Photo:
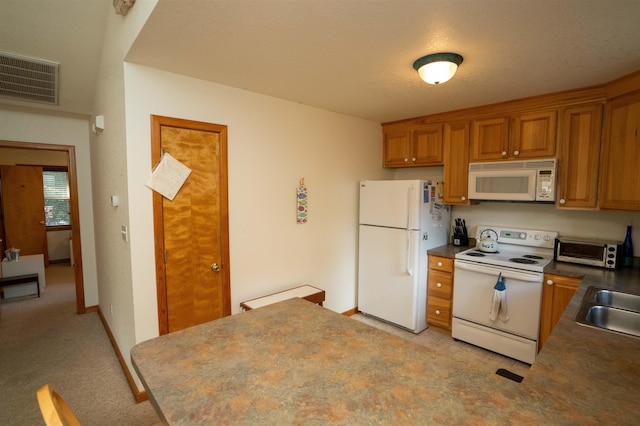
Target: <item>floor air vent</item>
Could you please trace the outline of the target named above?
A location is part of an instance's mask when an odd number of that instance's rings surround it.
[[[29,58],[3,52],[0,52],[0,96],[46,103],[56,105],[58,104],[58,76],[59,64],[53,62]]]

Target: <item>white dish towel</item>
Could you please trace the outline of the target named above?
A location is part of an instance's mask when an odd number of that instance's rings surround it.
[[[509,320],[507,308],[506,291],[505,279],[500,272],[500,274],[497,281],[494,287],[494,293],[490,311],[489,318],[491,321],[495,321],[499,318],[501,321],[505,322]]]

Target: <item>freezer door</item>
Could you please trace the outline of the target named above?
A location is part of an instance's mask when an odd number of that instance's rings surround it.
[[[419,232],[360,225],[359,233],[358,309],[362,312],[396,324],[414,331],[420,328],[420,323],[424,323],[424,318],[418,318],[419,306],[419,264],[418,260],[419,250]]]
[[[420,207],[423,201],[423,192],[421,180],[377,181],[373,180],[361,180],[360,185],[360,224],[408,229],[420,229]]]

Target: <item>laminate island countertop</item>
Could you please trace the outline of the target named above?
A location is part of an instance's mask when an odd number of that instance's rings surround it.
[[[598,424],[614,422],[618,424],[638,424],[638,365],[619,359],[619,373],[605,379],[609,386],[594,389],[585,379],[602,367],[582,364],[579,359],[584,351],[599,353],[603,348],[585,343],[573,348],[577,355],[573,356],[561,348],[562,335],[549,341],[549,355],[542,355],[540,366],[536,362],[521,384],[459,362],[436,348],[424,347],[300,299],[292,299],[159,337],[136,345],[131,352],[132,360],[159,415],[170,425],[221,424],[339,424],[343,425],[466,424]],[[618,344],[638,353],[639,340],[625,346],[621,339]],[[615,357],[611,353],[604,364]]]

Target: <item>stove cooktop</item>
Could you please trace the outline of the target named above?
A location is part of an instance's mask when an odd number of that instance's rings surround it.
[[[466,250],[455,255],[455,258],[489,265],[502,266],[529,271],[542,272],[545,266],[553,260],[553,249],[555,238],[559,236],[557,232],[549,231],[531,230],[515,228],[506,228],[483,225],[478,225],[476,233],[476,240],[479,241],[488,234],[492,237],[498,236],[498,252],[493,253],[483,252],[476,248]]]
[[[489,265],[500,266],[504,266],[519,269],[538,272],[542,272],[544,268],[552,259],[552,253],[547,254],[516,251],[503,250],[496,253],[489,253],[483,252],[475,248],[473,248],[456,254],[455,258]]]

